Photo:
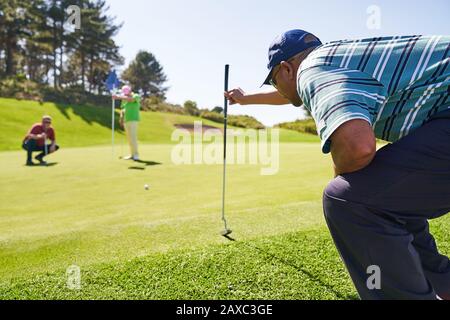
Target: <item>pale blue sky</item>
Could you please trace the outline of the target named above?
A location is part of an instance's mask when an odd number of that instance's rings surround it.
[[[383,35],[432,34],[450,34],[450,0],[384,0],[380,1],[370,0],[313,0],[309,1],[295,0],[191,0],[187,1],[177,0],[107,0],[110,7],[110,14],[117,17],[117,21],[125,23],[116,39],[128,64],[140,49],[151,51],[162,64],[169,80],[168,102],[181,104],[188,99],[196,101],[201,108],[205,107],[210,108],[223,104],[223,68],[226,63],[230,64],[230,87],[239,86],[247,92],[256,92],[267,74],[267,50],[270,43],[278,34],[290,29],[300,28],[312,32],[324,42],[341,39]],[[233,114],[248,114],[254,116],[267,125],[294,120],[302,116],[300,109],[289,106],[232,106],[229,112]],[[377,5],[381,10],[381,30],[371,30],[367,28],[366,23],[368,17],[367,8],[371,5]],[[262,90],[271,90],[268,86]]]

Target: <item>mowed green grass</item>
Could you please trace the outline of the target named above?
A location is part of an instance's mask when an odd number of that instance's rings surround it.
[[[58,144],[65,147],[79,147],[111,144],[111,108],[70,105],[65,105],[47,102],[42,104],[32,101],[21,101],[13,99],[0,98],[0,117],[2,121],[2,133],[0,137],[0,150],[17,150],[21,148],[21,142],[33,123],[40,122],[41,117],[45,114],[53,116],[53,126],[56,131]],[[168,113],[154,112],[142,112],[139,130],[139,140],[144,143],[165,144],[174,144],[171,138],[175,124],[192,124],[196,121],[201,121],[203,125],[222,128],[222,124],[196,117]],[[280,142],[319,142],[318,137],[289,130],[280,129]],[[124,139],[124,132],[120,129],[118,121],[120,112],[116,109],[115,120],[115,138],[116,144],[120,144]]]
[[[141,148],[141,157],[148,162],[160,164],[149,165],[112,158],[110,147],[96,147],[64,149],[49,157],[49,161],[58,164],[48,167],[24,167],[23,162],[24,152],[6,152],[0,153],[2,179],[0,183],[2,204],[0,229],[1,257],[0,278],[27,274],[33,271],[45,271],[58,268],[63,264],[73,263],[88,264],[112,260],[122,260],[150,253],[223,242],[218,233],[221,229],[221,199],[222,165],[174,165],[171,159],[172,145],[146,145]],[[244,239],[262,235],[266,236],[321,225],[322,221],[320,199],[321,189],[331,175],[328,158],[321,155],[315,144],[282,144],[280,148],[280,166],[278,174],[270,176],[260,176],[261,165],[228,165],[227,210],[231,224],[237,237]],[[145,191],[144,184],[151,186]]]
[[[22,165],[23,152],[0,152],[1,171],[0,254],[0,299],[315,299],[352,299],[357,297],[325,226],[320,202],[322,190],[331,176],[330,159],[320,153],[318,145],[309,143],[285,144],[280,145],[280,168],[278,174],[271,176],[260,176],[261,165],[230,165],[228,169],[227,212],[235,241],[231,242],[219,236],[222,227],[220,219],[221,197],[221,165],[173,165],[170,156],[173,145],[146,145],[142,147],[142,159],[158,164],[135,163],[111,158],[110,147],[71,148],[52,155],[50,160],[58,165],[28,168]],[[432,228],[444,253],[450,253],[449,218],[433,222]],[[82,283],[81,290],[67,289],[66,268],[75,264],[81,268]],[[148,191],[143,188],[146,183],[151,187]]]
[[[218,236],[223,227],[221,221],[222,165],[175,165],[170,157],[175,143],[169,139],[176,123],[192,123],[197,118],[168,114],[144,113],[140,133],[142,163],[120,160],[120,133],[113,157],[109,143],[108,110],[68,106],[66,116],[54,104],[45,104],[43,110],[32,102],[0,99],[0,113],[8,117],[6,126],[7,140],[2,136],[0,150],[15,150],[29,124],[43,113],[52,113],[62,149],[48,159],[52,165],[48,167],[24,167],[24,151],[0,151],[0,299],[355,299],[357,295],[329,235],[323,219],[321,199],[322,191],[332,176],[331,159],[321,154],[316,137],[285,130],[280,131],[279,173],[269,176],[259,174],[264,165],[229,165],[227,176],[227,214],[235,242]],[[450,253],[450,217],[431,222],[442,253]],[[71,265],[79,266],[81,271],[81,290],[68,289],[66,270]],[[12,107],[7,113],[4,105]],[[151,186],[145,191],[144,184]]]
[[[221,179],[222,167],[218,165],[173,165],[170,157],[173,145],[144,145],[141,152],[144,160],[160,164],[149,165],[112,159],[110,147],[93,147],[64,149],[48,158],[57,165],[46,167],[23,167],[23,152],[17,151],[0,153],[2,179],[0,183],[2,209],[0,215],[0,298],[54,298],[77,297],[114,298],[172,298],[189,297],[182,288],[177,294],[176,286],[186,286],[186,280],[195,275],[207,279],[213,270],[195,256],[205,254],[225,278],[228,268],[240,266],[242,274],[234,274],[235,281],[248,279],[249,275],[271,278],[271,258],[258,257],[263,253],[247,245],[259,245],[252,239],[259,239],[262,249],[283,240],[277,236],[299,231],[316,230],[320,239],[327,234],[323,222],[320,199],[321,190],[332,173],[328,158],[321,155],[317,144],[280,144],[280,166],[278,174],[271,176],[260,176],[261,165],[230,165],[228,169],[227,212],[236,242],[231,243],[218,235],[221,230]],[[115,268],[130,268],[128,292],[142,281],[133,277],[144,274],[133,266],[141,259],[148,261],[148,276],[154,277],[146,294],[138,290],[131,295],[114,289],[115,285],[128,287],[125,283],[107,284],[100,285],[96,279],[90,287],[88,277],[126,277]],[[66,268],[73,264],[80,265],[85,282],[80,292],[71,291],[57,284],[64,280]],[[252,293],[250,282],[247,291],[237,291],[228,297],[268,297],[270,293],[262,294],[261,288]],[[199,292],[191,298],[224,297],[225,292],[213,292],[214,285],[210,282],[211,287],[203,293]],[[287,272],[286,278],[271,281],[289,281],[290,274],[299,273],[287,265],[282,264],[282,270],[273,269],[272,273]],[[167,286],[168,292],[150,289],[155,285]],[[282,295],[281,288],[273,287],[273,297]],[[173,265],[162,263],[167,259],[177,261]],[[295,254],[289,254],[289,258],[300,263]],[[180,261],[188,266],[193,263],[191,271],[185,269]],[[257,264],[259,268],[252,270],[248,263]],[[335,254],[328,239],[330,245],[328,254]],[[297,291],[298,284],[288,292]],[[275,254],[281,250],[267,251]],[[283,253],[279,259],[288,258]],[[144,189],[145,184],[150,186],[149,190]],[[103,290],[94,289],[101,285]],[[177,274],[178,280],[171,278]]]

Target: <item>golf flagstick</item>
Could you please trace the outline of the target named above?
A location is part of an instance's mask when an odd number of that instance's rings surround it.
[[[112,101],[112,126],[111,124],[112,132],[112,158],[114,158],[114,139],[115,121],[115,102],[113,96],[111,97]],[[115,93],[113,88],[112,95],[116,94]]]
[[[221,233],[222,236],[226,237],[233,232],[228,227],[227,222],[225,214],[225,204],[226,170],[226,158],[227,136],[227,118],[228,100],[224,95],[224,128],[223,132],[224,138],[223,163],[223,173],[222,196],[222,218],[224,225],[224,229]],[[224,89],[226,93],[228,90],[229,68],[228,63],[225,67],[225,74]]]
[[[115,120],[115,101],[113,97],[116,93],[116,89],[120,84],[115,71],[114,70],[109,73],[109,74],[105,82],[106,88],[110,91],[111,95],[112,104],[112,108],[111,112],[112,112],[111,125],[112,133],[111,132],[112,141],[111,139],[112,147],[112,158],[114,158],[114,142]]]

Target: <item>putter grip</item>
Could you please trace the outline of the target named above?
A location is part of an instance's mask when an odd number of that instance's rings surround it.
[[[224,159],[226,159],[226,153],[227,135],[227,118],[228,104],[228,100],[225,96],[224,98],[224,133],[223,131],[224,137]],[[228,91],[229,70],[229,66],[227,63],[225,66],[225,70],[224,89],[226,91]]]
[[[229,71],[229,64],[225,65],[225,73],[224,86],[224,90],[227,91],[228,91],[228,87]],[[226,119],[227,115],[228,103],[228,100],[225,96],[224,101],[224,116]]]

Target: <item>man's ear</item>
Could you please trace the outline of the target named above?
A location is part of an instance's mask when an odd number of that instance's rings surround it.
[[[296,78],[296,73],[293,66],[289,63],[285,61],[283,61],[280,64],[280,68],[285,68],[286,72],[287,70],[288,80],[292,80],[292,79]]]

